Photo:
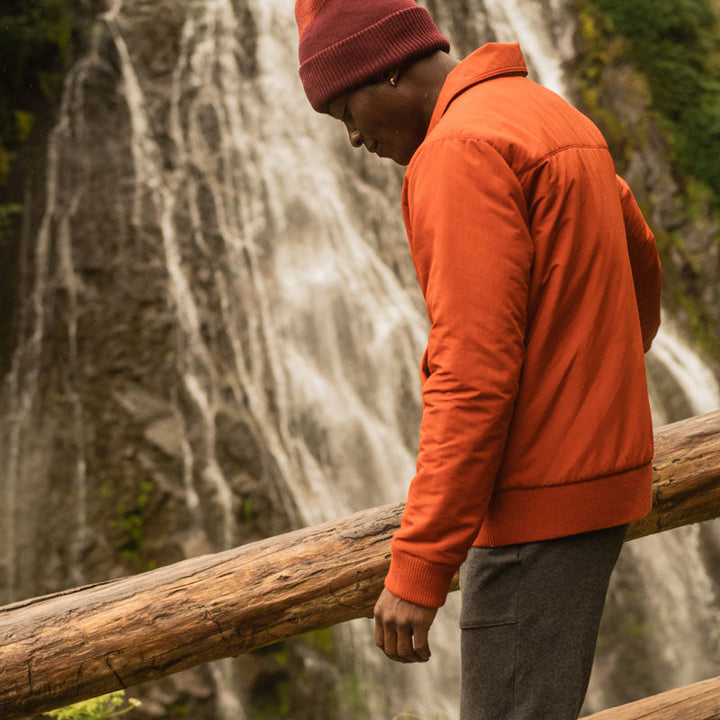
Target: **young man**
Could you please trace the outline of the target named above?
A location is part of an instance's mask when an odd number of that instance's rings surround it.
[[[428,630],[462,563],[462,720],[575,720],[586,691],[607,584],[628,524],[651,509],[652,430],[643,359],[658,328],[660,315],[660,268],[654,240],[627,185],[617,177],[604,138],[589,120],[556,95],[530,80],[518,45],[489,43],[458,63],[427,11],[412,0],[298,0],[300,75],[311,106],[345,123],[351,144],[407,166],[403,187],[402,207],[410,248],[432,327],[421,365],[423,410],[417,466],[400,528],[393,538],[391,566],[375,610],[375,642],[392,659],[409,663],[429,659]]]

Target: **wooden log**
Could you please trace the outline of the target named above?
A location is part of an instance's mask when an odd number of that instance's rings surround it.
[[[653,489],[653,508],[646,517],[632,524],[628,530],[627,540],[714,518],[720,517],[720,410],[712,413],[684,420],[664,426],[655,432],[655,445]]]
[[[0,719],[9,720],[162,677],[198,664],[243,653],[307,631],[326,627],[370,613],[387,569],[390,538],[399,524],[400,504],[360,512],[346,519],[298,531],[220,553],[194,558],[138,575],[0,607]]]
[[[583,717],[581,720],[717,720],[720,716],[720,676],[676,689]]]
[[[401,503],[364,511],[343,519],[222,552],[188,560],[142,574],[23,601],[0,608],[0,718],[10,720],[158,678],[206,662],[243,653],[309,631],[370,614],[389,564],[390,538],[400,522]],[[656,435],[655,509],[647,519],[633,525],[628,537],[639,536],[720,515],[720,412],[663,427]]]

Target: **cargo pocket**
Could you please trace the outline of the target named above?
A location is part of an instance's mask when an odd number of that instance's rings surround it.
[[[460,619],[460,628],[465,629],[488,627],[517,623],[518,593],[521,571],[519,545],[498,548],[471,548],[461,569],[460,580],[462,603]]]
[[[489,717],[498,718],[515,718],[516,675],[518,656],[518,594],[521,576],[519,545],[499,548],[471,548],[461,571],[461,585],[462,605],[460,618],[461,638],[461,717],[468,720],[485,720]]]

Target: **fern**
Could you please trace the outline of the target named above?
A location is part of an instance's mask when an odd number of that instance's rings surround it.
[[[125,698],[124,691],[120,691],[87,700],[62,708],[47,712],[45,715],[60,720],[108,720],[122,715],[139,706],[141,701],[131,698]]]

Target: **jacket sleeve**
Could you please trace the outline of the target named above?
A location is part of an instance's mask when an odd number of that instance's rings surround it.
[[[660,325],[661,291],[661,266],[653,234],[646,222],[634,197],[627,183],[618,176],[618,183],[625,225],[630,262],[641,327],[644,351],[648,351]]]
[[[412,160],[405,179],[403,209],[413,258],[430,319],[428,344],[422,362],[422,393],[423,409],[416,475],[411,482],[401,526],[393,538],[390,570],[385,585],[397,596],[427,607],[443,605],[453,576],[478,533],[487,509],[504,449],[523,361],[528,295],[533,254],[524,195],[518,179],[500,155],[490,146],[474,140],[445,139],[424,144]]]

